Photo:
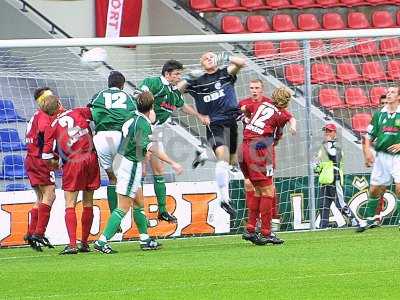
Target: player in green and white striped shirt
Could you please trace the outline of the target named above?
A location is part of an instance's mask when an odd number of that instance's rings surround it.
[[[369,228],[374,222],[374,216],[379,199],[394,180],[397,199],[397,210],[400,211],[399,196],[400,198],[400,89],[397,87],[389,87],[386,97],[386,104],[383,109],[375,113],[367,130],[368,134],[364,137],[363,150],[365,163],[367,167],[374,166],[371,174],[369,196],[366,210],[364,216],[367,220],[362,220],[359,227],[357,228],[357,232],[362,232]],[[374,158],[371,148],[373,142],[376,153]]]
[[[178,175],[182,172],[182,166],[171,159],[163,152],[159,151],[150,138],[152,133],[151,124],[151,114],[154,113],[153,108],[154,98],[150,92],[142,92],[137,99],[137,105],[138,111],[128,120],[122,125],[122,133],[123,137],[115,160],[119,159],[116,168],[116,174],[117,178],[116,191],[118,195],[118,208],[114,209],[110,217],[103,233],[95,243],[94,248],[98,251],[108,254],[115,252],[111,248],[106,242],[112,238],[117,231],[123,218],[133,204],[134,208],[134,219],[140,234],[140,247],[144,250],[154,250],[159,248],[160,244],[147,234],[147,219],[143,212],[143,200],[141,187],[142,171],[142,163],[145,158],[148,151],[161,160],[169,164]]]

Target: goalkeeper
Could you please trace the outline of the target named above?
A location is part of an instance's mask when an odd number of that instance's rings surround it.
[[[172,114],[176,109],[181,108],[185,113],[197,117],[202,124],[207,120],[206,117],[200,114],[192,107],[184,103],[183,97],[176,84],[181,81],[182,76],[183,66],[179,61],[173,60],[168,60],[163,66],[161,76],[151,77],[145,78],[139,85],[139,89],[143,91],[150,91],[154,96],[154,110],[156,115],[154,132],[160,152],[165,152],[162,144],[163,132],[170,120]],[[154,180],[154,189],[158,204],[159,213],[157,218],[168,222],[176,223],[177,219],[166,210],[166,188],[164,175],[164,163],[157,157],[152,154],[150,161],[153,172]]]
[[[374,114],[370,124],[367,129],[367,135],[364,136],[363,143],[363,151],[365,163],[367,167],[373,166],[370,179],[370,187],[367,208],[363,216],[368,220],[361,220],[356,232],[362,232],[374,225],[374,217],[379,200],[393,180],[395,184],[395,192],[398,199],[400,196],[400,108],[399,104],[400,98],[398,87],[390,87],[387,92],[386,99],[386,105],[379,111]],[[374,158],[371,148],[373,142],[376,155]],[[400,205],[397,198],[397,211],[400,212]]]
[[[121,160],[117,170],[117,184],[116,189],[118,196],[118,208],[114,209],[110,217],[103,233],[100,237],[94,244],[94,248],[98,251],[108,254],[115,252],[111,248],[107,242],[117,231],[123,218],[133,204],[137,207],[143,208],[143,198],[141,194],[140,188],[142,176],[142,163],[148,151],[154,156],[171,165],[174,171],[179,175],[182,171],[182,167],[167,156],[164,152],[160,151],[154,143],[149,140],[152,133],[151,124],[154,119],[154,113],[153,108],[154,98],[150,92],[142,92],[137,99],[137,104],[138,110],[130,119],[126,121],[122,127],[123,138],[118,151]],[[142,250],[157,250],[161,245],[156,241],[148,236],[147,231],[147,221],[146,217],[142,212],[141,217],[143,220],[138,224],[135,218],[140,234],[140,246]]]
[[[227,52],[216,54],[212,52],[207,52],[202,55],[200,59],[200,63],[205,73],[197,78],[188,78],[179,83],[179,88],[188,92],[194,98],[197,109],[200,113],[207,116],[205,124],[207,127],[206,134],[208,142],[211,146],[216,156],[217,160],[215,171],[215,176],[219,191],[220,206],[232,217],[237,213],[230,203],[229,190],[229,163],[233,165],[237,164],[236,157],[238,130],[235,113],[237,112],[237,99],[234,87],[237,78],[237,74],[245,65],[245,59],[240,57],[232,56]],[[225,66],[220,68],[223,64],[228,66]]]

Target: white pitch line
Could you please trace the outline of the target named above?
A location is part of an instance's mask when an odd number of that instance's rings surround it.
[[[284,277],[274,278],[257,279],[247,280],[239,279],[241,280],[230,280],[226,282],[230,285],[245,284],[247,285],[257,283],[265,283],[274,281],[291,280],[303,280],[319,278],[323,277],[356,276],[364,275],[368,274],[387,273],[395,273],[400,271],[399,269],[391,269],[389,270],[380,270],[360,272],[332,273],[313,275],[306,275],[289,277],[288,278],[286,274]],[[82,292],[74,293],[58,294],[48,295],[17,297],[20,299],[41,299],[45,298],[49,299],[56,298],[74,297],[81,298],[84,296],[89,296],[92,298],[97,295],[121,294],[127,294],[133,292],[137,292],[149,290],[153,290],[158,288],[158,286],[153,286],[144,288],[142,287],[136,287],[124,289],[113,290],[93,292],[83,293]],[[201,283],[185,284],[187,283],[172,285],[167,285],[162,288],[165,289],[169,289],[178,290],[184,288],[190,288],[190,289],[213,286],[222,285],[225,283],[223,282],[207,282],[205,283]],[[7,298],[10,299],[17,299],[17,298]]]

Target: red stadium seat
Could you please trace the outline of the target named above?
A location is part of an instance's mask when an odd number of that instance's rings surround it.
[[[345,102],[348,106],[357,107],[361,107],[369,105],[369,100],[364,91],[362,88],[352,87],[351,88],[347,88],[345,91]]]
[[[375,40],[371,38],[358,38],[357,41],[355,49],[356,53],[360,55],[375,55],[379,53],[378,48]]]
[[[366,62],[362,64],[362,74],[363,78],[367,81],[373,82],[386,79],[386,76],[385,71],[380,62],[376,61],[372,61],[370,62]]]
[[[296,40],[291,40],[287,41],[280,41],[279,48],[280,53],[287,53],[291,52],[300,51],[300,45],[298,41]]]
[[[389,38],[381,40],[380,45],[380,50],[382,54],[391,55],[400,54],[400,40],[397,38]]]
[[[372,118],[371,114],[367,113],[356,113],[351,119],[352,127],[353,131],[354,131],[358,133],[365,133],[367,130],[367,128],[370,123]]]
[[[220,9],[226,11],[245,10],[245,8],[244,8],[240,5],[239,0],[216,0],[215,2],[215,6]]]
[[[250,15],[252,16],[248,16],[246,22],[247,29],[248,31],[253,33],[262,32],[269,32],[272,30],[271,29],[265,17],[260,15]]]
[[[392,60],[388,62],[387,71],[388,75],[388,79],[395,80],[397,81],[400,80],[400,60]]]
[[[397,10],[396,17],[396,21],[398,26],[400,26],[400,9],[398,12]]]
[[[366,4],[364,0],[340,0],[341,3],[349,7],[353,7],[359,5],[364,5]]]
[[[254,50],[253,48],[254,54],[257,58],[265,58],[272,57],[278,53],[278,51],[274,46],[273,42],[269,41],[256,41],[254,44]]]
[[[331,65],[329,64],[320,63],[316,63],[311,66],[311,77],[312,83],[331,83],[336,81],[336,77]]]
[[[299,64],[291,64],[285,66],[285,72],[284,70],[286,80],[292,84],[297,85],[305,84],[304,83],[304,66]]]
[[[383,11],[374,11],[372,14],[372,26],[376,28],[383,28],[396,27],[395,21],[394,21],[391,13],[387,11],[381,10]]]
[[[377,6],[379,5],[383,5],[387,4],[388,5],[392,5],[396,3],[393,3],[397,1],[395,1],[391,0],[393,1],[377,0],[366,0],[367,3],[371,5]],[[398,3],[398,1],[396,2]]]
[[[336,56],[346,56],[355,54],[354,48],[352,43],[347,39],[343,38],[337,38],[330,40],[330,42],[331,50],[338,49],[331,53],[331,55]]]
[[[370,101],[371,105],[374,106],[380,106],[381,104],[381,99],[380,99],[382,95],[386,95],[387,91],[388,90],[384,87],[372,87],[369,93]]]
[[[323,88],[319,90],[318,98],[319,100],[319,104],[324,107],[329,109],[334,108],[341,108],[345,107],[345,105],[339,94],[339,93],[337,89],[327,88]]]
[[[274,31],[284,32],[297,31],[297,29],[293,22],[293,21],[290,15],[286,14],[276,14],[278,15],[274,15],[272,21],[272,26]]]
[[[318,40],[318,39],[316,40],[310,40],[310,48],[313,49],[323,49],[325,46],[325,44],[323,40]]]
[[[291,4],[297,8],[308,8],[315,7],[318,5],[316,5],[314,0],[291,0]]]
[[[329,30],[336,30],[345,29],[346,27],[341,15],[338,13],[326,13],[323,15],[322,24],[323,28]]]
[[[204,12],[219,11],[220,9],[215,7],[214,3],[210,0],[190,0],[190,7],[194,10],[200,12]]]
[[[361,80],[361,76],[358,72],[354,64],[350,62],[346,63],[339,63],[337,66],[337,79],[342,82],[344,83],[351,82],[356,82],[360,80]]]
[[[248,10],[252,10],[265,9],[267,8],[262,0],[241,0],[241,6],[247,9]]]
[[[223,33],[227,33],[231,34],[236,33],[241,33],[245,32],[245,30],[240,18],[241,17],[235,16],[224,16],[221,21],[221,28]]]
[[[269,8],[276,9],[291,8],[293,7],[288,0],[266,0],[266,4]]]
[[[368,28],[371,26],[370,25],[367,18],[365,14],[361,12],[350,12],[348,15],[348,27],[352,29],[361,29]]]
[[[340,5],[339,0],[316,0],[316,3],[325,8],[330,7],[336,6]]]
[[[314,14],[301,14],[299,15],[298,16],[298,28],[301,30],[307,31],[316,30],[320,30],[321,28],[321,26],[317,18]]]

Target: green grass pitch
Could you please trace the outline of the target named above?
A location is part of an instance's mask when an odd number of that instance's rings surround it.
[[[279,236],[287,241],[281,246],[255,246],[242,240],[240,236],[231,236],[167,240],[163,241],[163,250],[142,252],[136,242],[112,243],[113,248],[120,253],[112,255],[106,255],[95,252],[70,256],[58,256],[61,246],[56,249],[45,249],[43,253],[38,253],[28,248],[0,249],[0,299],[265,299],[400,299],[400,233],[398,227],[376,228],[358,235],[352,230],[334,230],[314,232],[283,233]]]

